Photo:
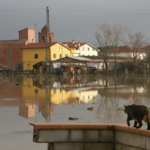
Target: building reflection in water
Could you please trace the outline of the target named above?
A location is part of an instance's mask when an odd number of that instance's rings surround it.
[[[35,116],[35,101],[31,100],[26,100],[19,103],[19,115],[26,118],[34,118]]]
[[[123,104],[142,104],[148,106],[150,105],[149,99],[150,95],[150,86],[149,81],[150,83],[149,77],[141,77],[127,76],[107,77],[103,76],[99,77],[98,76],[94,77],[90,77],[76,76],[66,78],[57,76],[57,77],[51,78],[50,83],[46,85],[45,78],[41,77],[35,78],[7,78],[2,82],[0,84],[0,107],[9,106],[15,106],[19,105],[19,115],[28,119],[36,117],[35,110],[38,105],[38,112],[40,112],[45,119],[46,122],[50,122],[51,112],[55,112],[54,107],[62,104],[67,105],[73,105],[73,108],[75,105],[88,104],[94,100],[98,100],[97,104],[99,105],[97,109],[96,114],[97,118],[101,118],[100,122],[123,122],[125,119],[125,115],[123,111],[118,111],[117,108],[119,107],[123,107]],[[46,98],[46,91],[49,91],[50,98]]]

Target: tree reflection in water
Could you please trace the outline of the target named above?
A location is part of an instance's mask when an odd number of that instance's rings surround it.
[[[128,101],[126,101],[126,105],[136,104],[139,105],[144,105],[149,106],[150,104],[149,98],[150,96],[150,83],[149,76],[135,76],[130,75],[122,77],[121,78],[122,82],[123,80],[122,85],[126,88],[121,92],[120,93],[121,89],[120,84],[116,83],[120,80],[119,78],[115,76],[113,78],[114,82],[111,86],[109,83],[110,77],[106,77],[105,80],[105,84],[103,90],[101,90],[99,91],[101,96],[100,99],[100,104],[98,109],[96,113],[97,117],[102,117],[101,122],[114,122],[112,123],[119,122],[125,122],[125,120],[126,120],[124,111],[120,111],[116,109],[119,107],[120,98],[123,98]],[[122,107],[124,107],[123,104]]]
[[[143,77],[139,76],[135,75],[137,76],[132,77],[134,76],[129,77],[128,75],[127,82],[126,84],[134,89],[132,91],[133,95],[130,102],[128,104],[146,105],[146,106],[150,105],[149,96],[150,98],[150,94],[149,90],[150,92],[149,88],[150,90],[149,84],[150,86],[149,76],[144,75],[142,76]]]
[[[114,93],[110,92],[110,87],[111,87],[108,82],[110,80],[107,78],[106,77],[105,82],[104,89],[100,92],[101,98],[99,107],[96,113],[97,117],[102,117],[101,122],[112,122],[112,123],[116,122],[120,121],[119,122],[123,119],[124,113],[117,110],[119,102],[119,99],[117,97],[116,77],[114,77],[114,84],[113,89],[114,87]]]

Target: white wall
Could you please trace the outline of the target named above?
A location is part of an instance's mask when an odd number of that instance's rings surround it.
[[[86,45],[81,46],[79,50],[80,50],[80,56],[98,56],[98,51],[89,45],[88,44],[84,44]],[[83,49],[84,47],[84,51]],[[88,49],[89,47],[89,51]],[[93,49],[94,49],[94,50],[93,51]]]
[[[133,57],[133,53],[129,52],[121,52],[117,54],[117,57]],[[139,54],[138,58],[142,59],[147,55],[144,53],[140,53],[142,54]],[[110,56],[114,56],[114,53],[111,53]]]

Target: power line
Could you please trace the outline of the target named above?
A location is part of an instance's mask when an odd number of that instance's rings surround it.
[[[0,7],[4,8],[5,7],[25,7],[30,6],[28,7],[33,6],[31,7],[36,6],[42,6],[40,5],[13,5],[15,6],[11,5],[6,5],[8,6],[4,5],[4,6],[1,5]]]
[[[130,12],[128,11],[129,12],[119,11],[115,11],[117,12],[113,11],[110,11],[110,8],[109,11],[102,11],[106,9],[107,8],[103,8],[103,10],[100,9],[98,10],[93,9],[95,10],[85,10],[76,8],[76,7],[72,9],[73,8],[65,8],[53,7],[56,5],[52,6],[50,7],[51,9],[49,10],[61,11],[59,10],[66,11],[70,11],[74,12],[72,11],[81,12],[89,12],[93,13],[91,12],[96,13],[106,13],[121,14],[133,14],[140,15],[138,14],[143,15],[149,15],[150,13],[150,12]],[[44,7],[41,7],[37,8],[28,8],[22,9],[24,8],[16,9],[0,9],[0,11],[17,11],[32,10],[41,10],[46,8]],[[85,7],[78,7],[81,8],[87,8]],[[126,10],[130,10],[128,9],[123,9]],[[58,5],[56,6],[60,6],[62,5]],[[118,10],[120,10],[119,8]]]
[[[113,13],[113,14],[137,14],[138,15],[138,14],[143,14],[144,15],[144,14],[150,14],[150,12],[143,12],[143,13],[142,12],[120,12],[118,11],[118,12],[113,12],[113,11],[101,11],[101,10],[81,10],[81,9],[66,9],[66,8],[60,8],[59,10],[64,10],[64,11],[74,11],[77,12],[78,11],[78,12]],[[51,10],[56,10],[57,9],[51,8]],[[58,10],[57,11],[58,11]]]
[[[109,9],[114,10],[126,10],[130,11],[128,10],[135,11],[149,11],[149,9],[146,10],[146,9],[141,10],[143,9],[128,9],[114,8],[106,8],[102,7],[104,8],[100,7],[89,7],[83,6],[85,7],[81,6],[77,6],[73,5],[74,6],[68,5],[51,5],[49,6],[53,8],[54,7],[59,7],[63,8],[61,7],[66,8],[64,7],[69,8],[78,8],[91,9],[106,10],[111,10]],[[1,8],[8,7],[25,7],[30,6],[28,7],[33,6],[31,7],[35,6],[35,7],[38,6],[42,6],[40,5],[20,5],[16,6],[17,5],[13,6],[0,6],[0,8],[3,7]],[[44,4],[42,7],[43,8],[44,7],[45,8]],[[31,9],[33,8],[29,8]]]
[[[0,8],[0,11],[17,11],[21,10],[19,11],[26,10],[33,10],[46,9],[44,7],[42,8],[33,8],[21,9],[9,9],[3,10],[5,9],[1,10]]]

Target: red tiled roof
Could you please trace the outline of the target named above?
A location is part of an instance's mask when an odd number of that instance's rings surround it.
[[[79,47],[80,47],[88,43],[80,43],[80,46],[78,46],[78,43],[66,42],[61,43],[69,47],[70,48],[76,48],[75,45],[76,43],[78,48]]]
[[[150,52],[150,46],[147,46],[143,48],[149,52]]]
[[[24,49],[33,48],[46,48],[46,43],[44,42],[42,43],[30,43],[26,45],[25,45],[22,47],[20,48],[22,49],[26,48]],[[58,43],[59,42],[51,42],[50,45],[52,46]]]
[[[117,47],[119,48],[115,51],[118,52],[133,52],[133,47],[127,46],[120,46],[122,47]],[[139,49],[138,52],[148,52],[148,51],[143,49]]]
[[[122,52],[132,52],[132,48],[128,46],[121,46],[123,47],[119,47],[117,51]]]

